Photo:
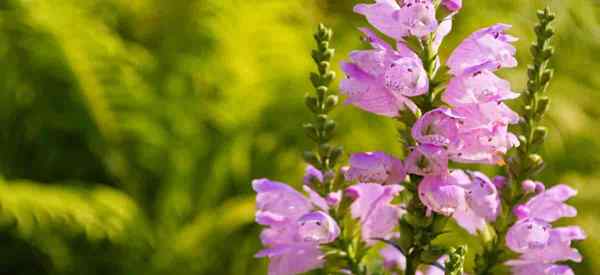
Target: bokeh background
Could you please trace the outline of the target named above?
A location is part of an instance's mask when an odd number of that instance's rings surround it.
[[[253,224],[254,200],[250,184],[252,178],[267,177],[299,185],[303,168],[300,152],[312,145],[303,137],[301,123],[311,118],[303,105],[303,95],[310,90],[308,75],[312,68],[309,52],[313,45],[311,34],[319,21],[335,28],[336,63],[361,44],[356,28],[367,23],[352,12],[353,0],[0,0],[0,275],[39,274],[184,274],[266,274],[266,261],[252,258],[260,246],[258,239],[259,226]],[[551,129],[551,136],[543,153],[549,166],[541,178],[549,184],[568,183],[581,191],[573,202],[580,210],[578,218],[565,221],[580,223],[590,236],[578,246],[586,257],[582,263],[574,265],[578,274],[599,274],[600,266],[600,169],[600,76],[600,2],[593,0],[504,0],[486,1],[464,0],[465,8],[456,18],[455,29],[442,50],[443,57],[472,31],[500,21],[514,25],[511,33],[520,37],[518,58],[521,64],[517,70],[504,70],[502,75],[511,79],[515,90],[523,90],[536,9],[549,4],[557,14],[556,79],[549,90],[553,103],[545,122]],[[400,153],[394,122],[344,106],[334,112],[340,126],[336,140],[350,152],[372,150]]]

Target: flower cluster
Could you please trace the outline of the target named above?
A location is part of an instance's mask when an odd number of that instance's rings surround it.
[[[558,274],[565,275],[574,273],[567,265],[556,265],[555,262],[571,260],[581,262],[581,256],[576,249],[571,248],[571,241],[576,240],[583,240],[585,236],[584,232],[577,226],[553,228],[551,223],[563,217],[574,217],[577,213],[575,208],[564,203],[568,199],[576,194],[576,191],[565,185],[557,185],[545,191],[538,187],[538,194],[531,198],[527,203],[517,206],[513,211],[518,220],[508,231],[506,237],[506,244],[511,250],[520,254],[519,259],[506,262],[511,266],[514,273],[518,275],[543,274]],[[530,184],[524,183],[524,187]],[[539,186],[544,186],[540,182]]]
[[[308,198],[284,183],[276,182],[265,179],[253,180],[252,186],[257,193],[257,205],[256,222],[268,227],[261,232],[261,242],[268,247],[258,253],[256,257],[267,257],[271,259],[269,269],[271,274],[294,274],[304,272],[324,266],[324,256],[318,245],[332,242],[340,235],[340,229],[337,223],[327,212],[330,206],[336,204],[335,200],[322,198],[309,187],[305,185],[305,189],[309,195]],[[312,168],[307,171],[314,172]]]
[[[396,42],[392,45],[368,28],[360,28],[371,49],[353,51],[341,67],[346,77],[340,84],[341,93],[346,96],[345,102],[373,114],[395,118],[406,125],[405,142],[408,154],[403,160],[383,152],[353,153],[347,164],[336,172],[325,157],[330,150],[329,144],[319,143],[318,154],[312,154],[304,178],[304,195],[285,184],[262,179],[252,182],[257,195],[256,223],[266,226],[260,237],[265,248],[256,255],[270,258],[269,275],[296,274],[323,267],[345,274],[367,274],[360,264],[365,251],[381,241],[388,243],[380,251],[384,268],[393,273],[404,270],[405,274],[463,274],[466,246],[440,248],[430,242],[444,232],[445,223],[449,218],[474,236],[494,230],[505,233],[506,247],[519,254],[519,258],[505,263],[516,274],[572,274],[570,267],[555,263],[566,260],[581,261],[581,256],[571,245],[572,241],[585,239],[585,235],[579,226],[552,228],[551,223],[562,217],[574,217],[577,211],[563,202],[576,194],[574,190],[562,184],[546,190],[543,183],[530,180],[523,181],[520,188],[515,188],[515,180],[530,177],[512,174],[490,178],[482,172],[455,168],[457,163],[504,166],[508,151],[519,146],[522,138],[508,131],[510,127],[524,120],[504,102],[520,97],[511,88],[510,83],[496,75],[497,69],[517,67],[516,48],[511,44],[518,39],[506,33],[510,25],[498,24],[478,30],[461,42],[448,58],[444,68],[437,52],[443,40],[451,31],[453,18],[462,7],[461,0],[375,0],[375,3],[355,5],[354,11],[364,16],[375,29]],[[325,132],[327,123],[334,124],[323,113],[316,112]],[[318,58],[318,50],[313,55],[321,72],[330,64]],[[328,49],[329,44],[316,35],[319,50]],[[506,227],[496,228],[494,223],[501,214]],[[439,21],[437,17],[437,9],[445,9],[447,16]],[[449,81],[443,83],[435,75],[447,73]],[[484,262],[486,271],[496,263]],[[337,100],[327,106],[329,112]],[[501,210],[514,207],[513,212]],[[316,84],[317,91],[325,89]]]

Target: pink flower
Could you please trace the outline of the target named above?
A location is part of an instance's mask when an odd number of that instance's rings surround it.
[[[393,157],[381,152],[368,152],[364,153],[360,153],[352,154],[349,161],[350,165],[350,169],[345,174],[346,179],[350,181],[356,180],[361,183],[397,184],[403,182],[406,175],[403,165],[401,161]]]
[[[398,115],[401,110],[409,109],[414,112],[417,107],[408,97],[424,94],[428,91],[428,80],[427,75],[419,58],[405,46],[400,43],[397,51],[367,29],[361,29],[371,43],[374,49],[370,50],[355,51],[350,54],[350,62],[343,62],[341,66],[347,78],[341,81],[340,88],[343,93],[348,96],[345,103],[354,105],[366,111],[385,116],[393,117]]]
[[[466,201],[465,198],[465,190],[462,185],[464,184],[465,176],[460,169],[451,173],[425,176],[418,186],[418,192],[420,200],[428,208],[428,213],[434,212],[449,216],[453,215],[457,210],[465,208]]]
[[[570,267],[566,265],[562,265],[548,264],[536,263],[518,262],[514,261],[511,269],[514,275],[574,275],[574,273]]]
[[[498,164],[502,159],[504,154],[511,148],[518,145],[518,140],[512,133],[508,132],[508,124],[518,121],[518,116],[504,105],[493,102],[480,104],[472,104],[455,108],[451,110],[443,108],[435,109],[423,115],[415,124],[412,129],[412,136],[421,146],[426,145],[435,146],[443,148],[443,152],[439,153],[438,162],[444,162],[448,159],[460,162],[471,163]],[[416,173],[409,168],[410,155],[405,164],[409,172]],[[430,163],[436,163],[432,159]]]
[[[577,191],[566,185],[562,184],[553,187],[531,198],[525,205],[526,207],[530,209],[530,217],[548,222],[553,222],[563,217],[575,217],[577,214],[577,210],[573,207],[564,203],[568,199],[576,195]]]
[[[351,211],[352,217],[360,220],[361,226],[361,231],[362,239],[368,244],[373,245],[377,238],[386,238],[393,234],[393,229],[397,226],[399,218],[402,214],[400,206],[390,204],[392,199],[404,189],[401,185],[396,185],[364,184],[360,183],[352,186],[346,189],[345,194],[355,199],[351,206]]]
[[[493,73],[487,70],[482,70],[475,73],[462,75],[454,77],[449,82],[445,92],[442,97],[445,102],[453,106],[462,106],[481,103],[496,102],[512,99],[519,97],[519,94],[512,92],[511,87],[509,82],[498,77]]]
[[[484,69],[495,70],[504,67],[512,68],[517,66],[517,61],[514,56],[517,50],[510,44],[517,40],[515,37],[505,34],[505,30],[509,29],[511,25],[501,24],[498,24],[482,29],[472,34],[459,45],[450,56],[447,61],[447,65],[450,69],[451,73],[456,76],[464,74],[474,73]]]
[[[324,262],[324,256],[318,245],[332,242],[340,235],[340,229],[335,221],[323,211],[317,210],[315,206],[327,206],[319,196],[307,186],[304,187],[309,191],[310,199],[305,197],[294,189],[285,184],[264,179],[259,179],[252,182],[253,189],[257,192],[256,204],[257,208],[256,221],[260,224],[267,226],[261,233],[261,241],[266,248],[257,253],[255,257],[266,257],[270,258],[269,274],[278,275],[287,275],[303,273],[323,266]]]
[[[469,182],[464,185],[466,202],[465,207],[457,210],[453,217],[459,225],[472,234],[474,234],[479,230],[484,230],[486,223],[495,221],[500,211],[501,202],[499,194],[495,186],[486,175],[480,172],[475,172],[469,171],[466,173],[469,178]]]
[[[581,261],[581,256],[577,250],[571,247],[572,241],[586,239],[585,233],[579,227],[575,226],[552,228],[551,223],[562,217],[572,217],[576,215],[576,209],[563,202],[575,195],[576,191],[565,185],[558,185],[533,197],[524,205],[518,206],[514,211],[519,220],[508,230],[506,237],[506,244],[512,250],[521,254],[519,259],[506,262],[516,274],[573,274],[567,266],[554,265],[555,262],[571,260],[577,262]]]
[[[419,197],[422,203],[431,211],[447,216],[451,216],[456,220],[458,224],[472,234],[476,234],[476,231],[484,229],[486,222],[494,221],[499,213],[500,209],[500,198],[497,190],[494,184],[482,173],[478,172],[454,170],[447,174],[431,175],[425,176],[419,185]]]
[[[455,116],[452,111],[446,108],[437,108],[423,115],[413,126],[412,131],[412,135],[415,140],[421,144],[427,144],[445,147],[457,147],[460,145],[458,140],[459,130],[459,125],[460,117]]]
[[[314,183],[322,183],[324,179],[323,175],[320,170],[316,169],[315,167],[311,165],[307,165],[306,169],[305,170],[305,174],[303,180],[304,184],[310,186]]]
[[[405,160],[405,168],[408,173],[425,176],[430,175],[438,175],[447,173],[448,167],[448,159],[445,150],[439,146],[428,144],[423,144],[419,146],[410,148],[410,153]]]
[[[359,4],[354,7],[354,11],[365,16],[369,22],[373,26],[383,33],[399,41],[408,36],[413,36],[422,37],[434,31],[437,27],[437,21],[435,17],[435,8],[430,0],[403,0],[400,4],[395,0],[376,0],[375,4]]]

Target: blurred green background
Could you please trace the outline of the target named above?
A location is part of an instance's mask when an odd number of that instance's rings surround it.
[[[266,274],[266,261],[252,258],[260,246],[258,238],[259,227],[253,223],[254,198],[249,184],[252,178],[267,177],[299,185],[302,172],[301,151],[312,145],[302,136],[301,123],[311,118],[303,105],[303,95],[311,90],[307,77],[312,68],[309,52],[313,45],[311,34],[319,21],[335,28],[336,63],[361,44],[356,28],[367,24],[350,10],[357,1],[339,0],[0,0],[0,275],[37,274]],[[581,224],[590,236],[579,246],[586,259],[575,266],[578,274],[596,274],[600,268],[600,199],[600,153],[600,78],[595,75],[600,69],[600,2],[592,0],[506,0],[484,1],[464,0],[465,7],[456,19],[455,29],[442,52],[444,57],[470,32],[499,21],[514,25],[511,33],[522,39],[518,42],[520,66],[517,70],[506,70],[501,73],[512,80],[515,90],[523,90],[536,8],[549,4],[558,15],[555,64],[557,73],[550,91],[554,103],[545,123],[551,127],[551,137],[543,153],[549,165],[542,178],[549,184],[566,182],[581,191],[573,203],[581,210],[577,219],[565,221]],[[400,153],[393,121],[343,106],[334,113],[341,127],[335,142],[345,145],[348,152],[376,150]]]

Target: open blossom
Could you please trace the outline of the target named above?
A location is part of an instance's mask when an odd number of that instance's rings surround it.
[[[500,209],[500,199],[499,194],[494,184],[483,173],[470,171],[454,170],[447,174],[430,175],[425,177],[419,185],[419,198],[428,209],[430,211],[453,217],[459,225],[472,234],[484,228],[487,222],[494,221],[499,213]]]
[[[346,179],[350,181],[355,180],[362,183],[397,184],[403,182],[406,175],[403,165],[401,161],[391,156],[381,152],[367,152],[365,153],[360,153],[352,154],[349,161],[350,167],[345,174]]]
[[[366,111],[385,116],[397,116],[400,111],[407,109],[415,111],[417,106],[408,98],[426,93],[428,89],[428,79],[420,59],[412,51],[402,44],[398,43],[398,49],[394,50],[389,44],[377,37],[374,33],[367,29],[361,29],[373,47],[371,50],[354,51],[350,55],[350,62],[344,62],[341,66],[347,78],[341,81],[340,86],[341,91],[348,96],[346,103],[354,105]]]
[[[412,129],[412,137],[422,145],[431,145],[443,148],[446,155],[445,158],[464,163],[474,163],[495,164],[499,162],[507,151],[518,144],[518,140],[512,133],[508,132],[508,125],[518,120],[512,111],[503,105],[495,103],[486,103],[451,109],[441,108],[435,109],[423,115],[415,124]]]
[[[455,116],[450,109],[444,108],[438,108],[426,113],[414,124],[411,132],[414,139],[421,144],[427,144],[444,147],[456,147],[460,146],[458,137],[459,133],[459,124],[461,117]]]
[[[444,149],[439,146],[428,144],[424,144],[410,148],[410,153],[404,162],[406,171],[409,173],[422,176],[442,174],[446,173],[448,168],[448,160]]]
[[[462,174],[455,172],[454,173],[425,176],[418,186],[418,192],[420,200],[428,208],[428,213],[435,212],[443,215],[450,216],[454,214],[456,210],[464,208],[466,203],[465,196],[465,189],[461,186]]]
[[[386,35],[399,41],[408,36],[413,36],[422,37],[434,31],[437,27],[437,21],[435,15],[435,8],[431,0],[403,0],[399,1],[393,0],[377,0],[372,4],[359,4],[354,7],[354,11],[365,16],[370,24]]]
[[[253,180],[252,187],[257,192],[256,203],[257,208],[256,219],[257,223],[268,227],[261,232],[261,241],[266,248],[257,253],[256,257],[266,257],[270,258],[269,274],[276,275],[288,275],[302,273],[320,267],[324,264],[324,256],[319,248],[320,244],[329,243],[335,240],[340,234],[340,229],[335,221],[326,213],[318,209],[319,202],[312,201],[285,184],[264,179]]]
[[[514,56],[516,49],[511,43],[518,39],[504,32],[512,26],[504,24],[498,24],[482,29],[472,34],[461,43],[452,53],[448,59],[446,64],[450,68],[450,72],[455,76],[467,73],[474,73],[486,69],[493,71],[503,67],[511,68],[516,67],[517,62]]]
[[[453,217],[459,225],[472,234],[484,229],[487,222],[491,222],[495,221],[500,211],[501,206],[500,197],[495,185],[492,182],[486,175],[480,172],[471,171],[467,171],[468,182],[462,186],[465,188],[465,199],[466,203],[463,208],[458,208]]]
[[[385,185],[366,183],[361,183],[351,186],[345,190],[346,195],[354,199],[354,201],[351,206],[351,213],[353,218],[360,219],[362,240],[369,244],[374,244],[377,238],[387,238],[391,236],[398,223],[399,218],[404,213],[400,206],[391,204],[391,202],[396,195],[404,189],[399,185]]]
[[[512,92],[510,83],[507,81],[500,78],[490,71],[488,70],[481,70],[474,73],[457,76],[452,78],[449,82],[445,92],[442,97],[445,102],[453,106],[462,106],[481,103],[496,102],[518,98],[520,94]]]
[[[578,226],[573,226],[553,228],[551,223],[563,217],[575,217],[576,209],[564,203],[568,199],[576,194],[576,191],[565,185],[557,185],[531,198],[527,203],[516,208],[515,213],[519,220],[508,230],[506,237],[506,244],[512,250],[522,255],[516,260],[509,261],[505,264],[510,266],[515,274],[539,275],[548,274],[573,274],[572,270],[566,265],[557,265],[555,262],[571,260],[577,262],[581,261],[581,256],[577,250],[571,247],[572,241],[585,239],[585,234]]]

